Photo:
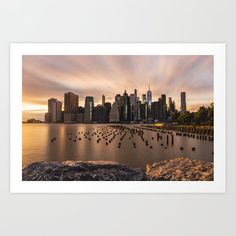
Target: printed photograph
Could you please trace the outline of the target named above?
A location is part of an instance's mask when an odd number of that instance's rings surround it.
[[[22,181],[214,181],[214,55],[22,55]]]

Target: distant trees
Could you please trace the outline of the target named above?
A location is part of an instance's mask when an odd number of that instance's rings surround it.
[[[214,105],[212,102],[211,105],[209,107],[205,107],[203,106],[199,107],[198,111],[194,112],[190,112],[188,111],[184,113],[182,113],[178,112],[172,115],[172,121],[182,125],[186,124],[201,125],[213,125],[214,123]]]

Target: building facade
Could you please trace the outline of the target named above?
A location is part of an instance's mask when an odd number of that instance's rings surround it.
[[[152,99],[152,93],[150,89],[150,84],[149,86],[149,90],[147,92],[147,100],[149,107],[151,107]]]
[[[109,122],[113,123],[120,122],[120,119],[119,110],[118,106],[116,102],[115,101],[112,105],[109,118]]]
[[[94,98],[91,96],[87,96],[85,99],[85,106],[84,121],[86,123],[92,123],[93,121],[93,116],[94,102]]]
[[[69,123],[76,122],[77,120],[77,112],[79,103],[79,99],[78,95],[75,94],[71,92],[69,92],[64,94],[64,121],[65,123]]]
[[[56,101],[56,122],[62,122],[62,102],[58,101]]]
[[[121,118],[121,122],[128,123],[130,122],[130,99],[126,91],[126,89],[124,93],[122,97],[121,95],[121,114],[122,112]]]
[[[105,95],[102,95],[102,106],[104,106],[105,102]]]
[[[186,92],[181,92],[180,96],[181,94],[181,110],[180,108],[181,113],[185,113],[187,111],[186,108]]]
[[[93,122],[98,123],[105,123],[107,122],[106,111],[107,111],[105,107],[101,105],[96,105],[98,106],[94,107],[93,112]]]

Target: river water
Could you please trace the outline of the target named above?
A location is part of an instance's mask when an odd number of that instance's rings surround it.
[[[143,141],[139,135],[134,134],[132,138],[128,131],[121,142],[120,139],[125,132],[122,133],[115,129],[110,128],[105,124],[23,124],[23,155],[22,162],[23,166],[34,162],[46,160],[51,161],[79,160],[88,161],[98,160],[115,161],[134,167],[145,168],[146,164],[151,164],[159,161],[166,160],[178,157],[188,157],[192,159],[197,159],[207,161],[213,161],[213,142],[194,139],[186,137],[178,136],[173,131],[174,139],[174,144],[166,142],[166,134],[162,134],[162,140],[157,140],[157,132],[144,130]],[[124,125],[129,128],[133,128],[135,125]],[[146,146],[146,140],[148,143]]]

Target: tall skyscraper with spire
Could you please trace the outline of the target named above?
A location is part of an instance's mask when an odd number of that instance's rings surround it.
[[[147,92],[147,98],[148,106],[151,106],[152,100],[152,93],[150,89],[150,83],[149,85],[149,90]]]

